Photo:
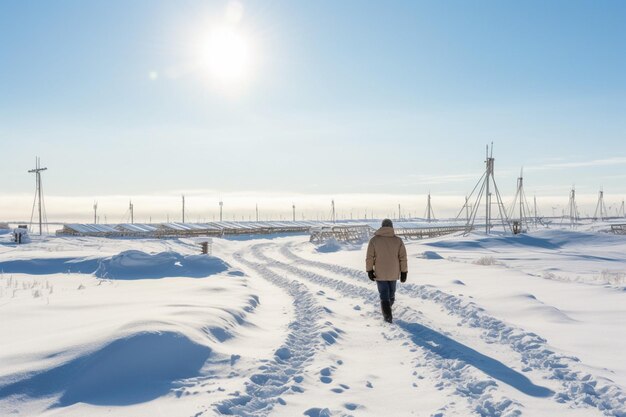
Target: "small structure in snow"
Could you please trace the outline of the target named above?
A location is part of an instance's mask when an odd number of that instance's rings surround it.
[[[211,255],[212,253],[212,238],[206,238],[206,239],[200,242],[201,249],[201,253],[207,255]]]
[[[19,244],[26,243],[30,241],[28,234],[28,230],[26,225],[19,225],[18,228],[13,229],[13,238],[15,243]]]
[[[611,232],[615,234],[626,235],[626,224],[612,224],[611,227]]]
[[[310,229],[310,242],[318,244],[324,243],[330,240],[334,240],[339,242],[356,243],[366,242],[372,235],[374,231],[369,225],[361,224],[352,224],[348,225],[338,225],[314,227]]]

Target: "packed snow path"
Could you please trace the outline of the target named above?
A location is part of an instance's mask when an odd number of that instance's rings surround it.
[[[319,336],[321,324],[322,309],[316,304],[310,292],[299,282],[293,281],[274,273],[261,264],[247,260],[238,252],[233,258],[254,272],[258,276],[271,282],[283,290],[294,300],[295,314],[289,326],[289,333],[284,344],[276,350],[274,359],[263,363],[259,368],[259,372],[253,375],[245,385],[245,394],[233,393],[233,398],[224,401],[216,405],[217,412],[225,415],[258,416],[268,415],[276,402],[285,402],[279,397],[289,390],[293,392],[302,392],[303,390],[298,384],[303,381],[302,371],[320,348],[322,340]]]

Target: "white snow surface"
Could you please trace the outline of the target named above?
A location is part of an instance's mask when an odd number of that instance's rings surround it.
[[[335,242],[316,247],[304,235],[240,240],[213,239],[213,256],[199,255],[200,247],[191,239],[160,240],[51,237],[33,237],[33,243],[15,246],[8,235],[0,236],[0,416],[311,416],[503,416],[626,416],[626,237],[597,232],[550,229],[517,236],[450,236],[406,243],[409,256],[409,279],[398,285],[393,324],[383,323],[376,288],[364,271],[365,245],[345,245]]]

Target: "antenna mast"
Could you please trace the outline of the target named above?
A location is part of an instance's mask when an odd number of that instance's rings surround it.
[[[509,219],[514,218],[514,214],[517,208],[519,202],[519,221],[520,227],[526,226],[526,229],[528,229],[528,219],[530,216],[530,209],[526,197],[524,190],[523,183],[523,167],[517,180],[517,190],[512,204],[508,215]],[[536,210],[536,199],[535,201],[535,212]]]
[[[37,203],[38,208],[39,230],[39,235],[42,235],[42,228],[43,220],[45,217],[45,206],[43,202],[43,194],[41,176],[41,171],[47,170],[47,167],[41,168],[40,163],[40,158],[36,156],[36,167],[28,171],[30,173],[35,173],[36,177],[36,188],[35,199],[33,204],[33,208],[31,212],[31,220],[30,222],[32,227],[32,219],[33,219],[35,203]],[[47,224],[47,218],[46,221]]]
[[[594,220],[598,220],[598,212],[599,214],[599,220],[602,221],[606,218],[608,217],[608,215],[604,201],[603,191],[601,188],[599,192],[598,200],[594,215]]]
[[[425,216],[428,222],[430,222],[434,220],[436,220],[434,212],[432,207],[431,200],[431,196],[430,191],[427,196],[427,206]],[[467,203],[467,197],[466,199],[466,205]]]
[[[568,206],[570,223],[571,227],[575,227],[579,219],[578,210],[578,208],[576,202],[576,196],[575,187],[572,187],[570,193]]]
[[[470,233],[473,228],[483,195],[485,198],[485,230],[488,235],[492,227],[492,199],[491,184],[493,184],[499,215],[504,231],[510,230],[510,226],[504,205],[495,180],[494,171],[493,144],[492,142],[490,150],[487,144],[486,151],[486,169],[467,199],[472,198],[475,194],[475,202],[472,206],[471,214],[467,220],[465,234]]]

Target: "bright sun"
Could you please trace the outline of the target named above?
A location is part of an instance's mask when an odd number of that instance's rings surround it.
[[[235,27],[229,26],[223,26],[212,30],[209,35],[205,44],[204,51],[204,59],[212,77],[217,81],[222,83],[235,84],[243,81],[248,74],[250,63],[250,54],[249,45],[246,38]]]

